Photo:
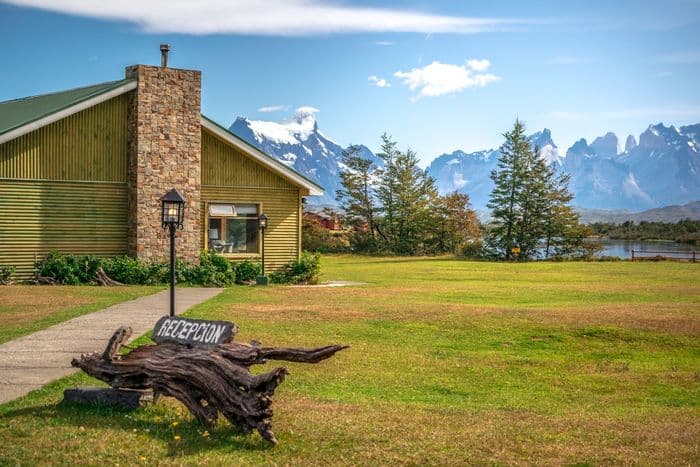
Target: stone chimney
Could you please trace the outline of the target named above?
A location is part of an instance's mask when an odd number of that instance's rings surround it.
[[[126,77],[137,79],[137,88],[131,93],[128,118],[129,158],[128,164],[129,208],[128,250],[130,255],[145,260],[167,260],[169,252],[169,237],[161,225],[161,208],[159,199],[172,188],[176,188],[186,198],[184,226],[176,235],[176,258],[198,263],[202,230],[200,194],[201,186],[201,71],[139,65],[126,67]]]

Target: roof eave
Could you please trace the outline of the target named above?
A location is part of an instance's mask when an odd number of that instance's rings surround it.
[[[263,165],[299,186],[308,190],[310,196],[320,196],[324,194],[324,189],[297,172],[293,170],[257,148],[244,141],[206,116],[202,115],[202,126],[216,135],[252,157]]]
[[[136,88],[137,84],[135,80],[108,91],[86,99],[75,104],[30,122],[6,132],[0,135],[0,144],[1,144],[24,135],[69,116],[123,94]]]

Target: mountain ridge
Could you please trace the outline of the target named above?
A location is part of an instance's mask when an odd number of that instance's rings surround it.
[[[550,129],[545,128],[530,135],[529,140],[546,163],[557,170],[571,174],[570,188],[575,196],[573,205],[585,210],[624,210],[637,212],[665,206],[682,205],[700,199],[700,123],[674,127],[659,123],[650,125],[637,138],[633,135],[627,135],[624,145],[615,133],[610,132],[595,138],[590,144],[582,137],[563,153],[555,143]],[[316,115],[318,110],[312,107],[299,107],[291,118],[280,122],[275,122],[238,117],[229,128],[232,132],[323,186],[327,192],[321,197],[310,197],[310,205],[336,205],[335,192],[341,187],[339,175],[343,167],[341,157],[346,149],[321,132]],[[495,167],[500,153],[498,148],[469,152],[458,150],[435,157],[426,169],[435,179],[438,190],[443,194],[455,190],[468,194],[474,207],[479,210],[485,210],[493,185],[489,175]],[[360,145],[361,154],[381,166],[383,162],[367,146]]]

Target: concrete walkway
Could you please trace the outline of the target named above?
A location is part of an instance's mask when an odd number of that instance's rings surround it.
[[[114,331],[121,325],[130,326],[133,330],[132,339],[150,331],[160,317],[168,314],[169,306],[169,290],[112,306],[105,309],[75,318],[30,335],[18,338],[0,345],[0,403],[4,403],[22,396],[54,380],[79,371],[70,366],[71,359],[81,354],[96,351],[102,352]],[[176,314],[180,314],[195,305],[205,301],[219,294],[224,289],[210,288],[177,288],[176,293]]]

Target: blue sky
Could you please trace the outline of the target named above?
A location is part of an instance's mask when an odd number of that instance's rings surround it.
[[[237,116],[279,121],[289,118],[297,107],[314,106],[321,130],[340,144],[363,143],[376,150],[381,132],[391,133],[401,146],[414,148],[426,164],[439,154],[461,148],[466,151],[497,147],[516,117],[525,121],[531,133],[548,126],[563,153],[579,137],[592,138],[614,130],[623,141],[628,133],[637,135],[651,123],[681,124],[700,123],[700,0],[636,1],[420,1],[232,0],[123,0],[105,3],[80,0],[0,0],[0,43],[2,47],[0,101],[122,78],[125,66],[136,63],[159,64],[159,43],[172,44],[170,66],[203,70],[203,112],[228,127]]]

